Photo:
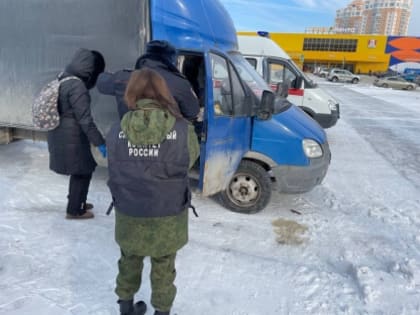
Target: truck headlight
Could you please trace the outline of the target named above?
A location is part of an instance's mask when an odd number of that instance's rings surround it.
[[[303,148],[305,155],[309,158],[318,158],[322,156],[323,154],[323,152],[321,146],[315,141],[311,139],[304,139],[302,142]]]
[[[337,102],[334,100],[330,100],[332,99],[328,100],[328,105],[330,110],[332,111],[336,111],[338,110],[337,106]]]

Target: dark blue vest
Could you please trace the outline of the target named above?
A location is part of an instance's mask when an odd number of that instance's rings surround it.
[[[155,217],[172,216],[180,213],[189,206],[191,197],[188,182],[189,156],[188,145],[188,123],[178,118],[173,129],[161,144],[141,146],[136,146],[129,143],[121,129],[119,123],[113,126],[106,139],[108,158],[108,166],[109,178],[108,183],[116,209],[124,214],[137,217]]]

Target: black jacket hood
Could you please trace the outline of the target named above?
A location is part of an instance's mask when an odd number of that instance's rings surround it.
[[[77,50],[70,63],[66,66],[65,71],[66,74],[73,75],[78,77],[86,84],[87,88],[92,88],[96,83],[97,78],[100,73],[104,71],[105,67],[105,62],[103,56],[99,52],[93,51],[86,49],[82,48]]]

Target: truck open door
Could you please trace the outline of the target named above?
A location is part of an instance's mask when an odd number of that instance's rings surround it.
[[[246,93],[241,81],[230,61],[221,54],[211,52],[205,54],[207,99],[205,114],[205,131],[201,146],[200,173],[200,180],[199,185],[204,196],[213,195],[225,189],[228,185],[244,155],[250,149],[251,124],[250,109],[248,105]]]

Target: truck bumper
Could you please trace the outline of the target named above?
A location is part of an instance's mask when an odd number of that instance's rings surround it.
[[[285,193],[300,193],[312,190],[315,186],[320,184],[326,175],[331,159],[331,153],[328,144],[324,144],[322,147],[324,154],[322,157],[315,159],[311,159],[310,164],[306,166],[282,166],[274,167],[272,171],[275,177],[277,186],[275,190]]]
[[[329,128],[335,125],[340,117],[340,108],[338,103],[337,106],[337,110],[335,110],[331,111],[331,114],[315,114],[313,118],[324,128]]]

